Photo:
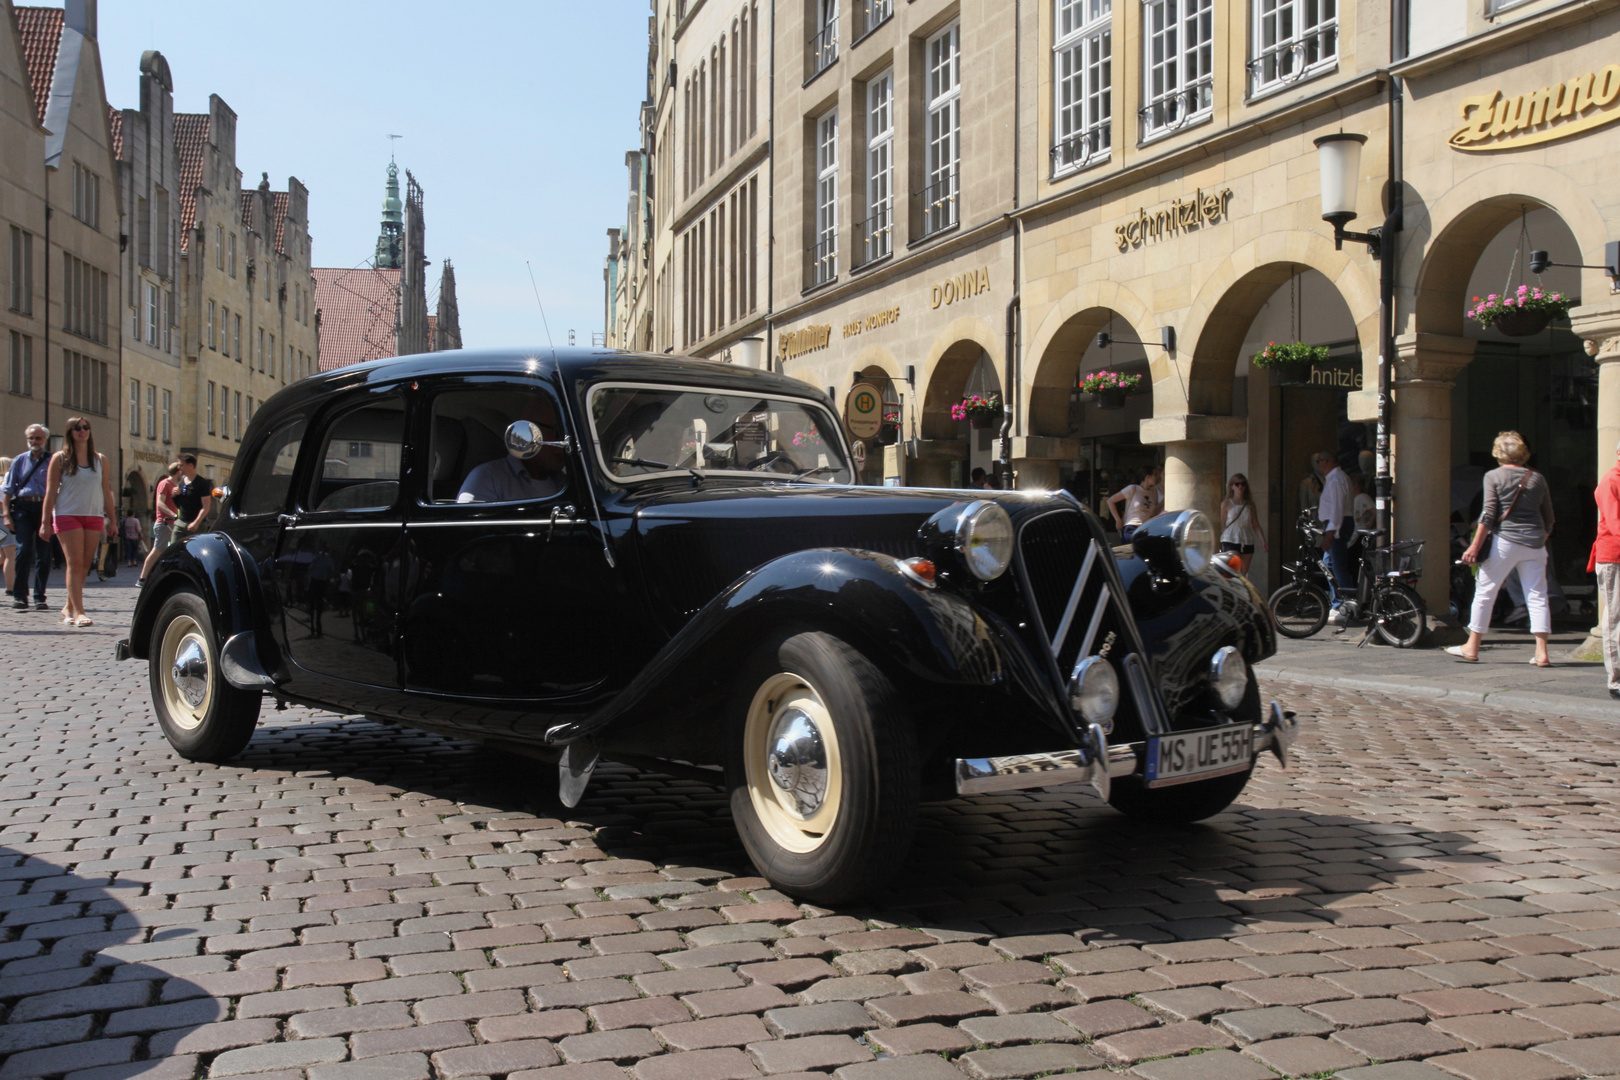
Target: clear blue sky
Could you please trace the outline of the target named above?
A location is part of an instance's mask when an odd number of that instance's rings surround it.
[[[278,190],[295,174],[309,189],[315,265],[355,266],[372,257],[393,134],[403,135],[394,152],[424,187],[430,311],[442,258],[455,264],[462,331],[467,348],[542,343],[545,337],[524,261],[531,260],[553,339],[561,346],[572,328],[583,345],[602,327],[602,269],[608,227],[623,227],[627,191],[624,151],[637,145],[637,114],[645,89],[647,0],[463,0],[457,3],[287,0],[268,6],[180,0],[100,0],[99,37],[109,101],[118,108],[137,106],[139,55],[156,47],[170,62],[177,111],[205,112],[209,93],[218,93],[238,114],[237,155],[245,186],[256,186],[265,170]]]

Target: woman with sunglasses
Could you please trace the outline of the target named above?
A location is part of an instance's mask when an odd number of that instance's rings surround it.
[[[1246,475],[1239,473],[1231,477],[1228,487],[1228,496],[1222,503],[1223,528],[1220,547],[1223,552],[1236,552],[1236,558],[1232,560],[1241,574],[1246,574],[1251,563],[1257,540],[1268,552],[1270,547],[1264,536],[1251,496]]]
[[[95,451],[90,420],[76,416],[67,422],[67,444],[53,456],[49,466],[39,536],[48,542],[53,531],[57,534],[66,562],[67,602],[62,611],[62,623],[80,627],[93,625],[83,606],[83,586],[104,532],[110,541],[116,532],[115,501],[105,458]]]

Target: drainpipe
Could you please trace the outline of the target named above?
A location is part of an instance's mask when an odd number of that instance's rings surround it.
[[[1016,360],[1017,328],[1021,307],[1021,254],[1023,223],[1021,218],[1014,217],[1013,246],[1013,292],[1006,309],[1006,316],[1003,397],[1004,417],[999,433],[999,485],[1003,491],[1013,488],[1013,475],[1010,458],[1010,443],[1016,404],[1019,398],[1018,367]],[[1014,117],[1021,116],[1021,14],[1022,0],[1015,0],[1014,33],[1015,60],[1014,69]],[[1021,141],[1019,127],[1015,123],[1013,132],[1014,214],[1019,210],[1021,193],[1020,158]]]
[[[1380,333],[1378,366],[1375,501],[1377,529],[1384,531],[1387,543],[1391,540],[1392,480],[1390,469],[1391,433],[1391,384],[1395,350],[1396,311],[1395,298],[1398,275],[1398,239],[1403,227],[1404,193],[1404,82],[1398,75],[1390,74],[1388,151],[1389,203],[1385,221],[1380,233]],[[1397,64],[1406,58],[1408,47],[1409,0],[1391,0],[1391,65]]]

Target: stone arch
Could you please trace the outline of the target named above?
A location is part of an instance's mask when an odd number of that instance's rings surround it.
[[[1069,395],[1090,341],[1112,321],[1116,336],[1142,340],[1143,329],[1153,324],[1153,312],[1126,288],[1113,281],[1095,281],[1086,283],[1067,294],[1050,310],[1032,339],[1027,356],[1035,359],[1032,376],[1024,381],[1024,405],[1019,422],[1022,431],[1029,435],[1068,436]]]
[[[1002,344],[988,325],[981,319],[965,317],[954,320],[933,342],[924,367],[925,390],[922,405],[922,437],[926,439],[953,439],[958,437],[958,422],[950,418],[950,407],[960,401],[963,389],[981,357],[988,357],[999,381],[1002,368]]]
[[[124,485],[129,494],[125,509],[126,514],[132,512],[140,516],[149,515],[152,502],[152,497],[144,474],[137,468],[127,474]]]
[[[1155,416],[1180,414],[1229,415],[1232,411],[1232,393],[1238,355],[1253,320],[1271,295],[1300,269],[1314,269],[1328,279],[1348,307],[1364,352],[1363,364],[1376,363],[1378,312],[1377,264],[1365,259],[1365,248],[1349,244],[1344,251],[1335,251],[1331,231],[1324,223],[1322,233],[1291,231],[1269,234],[1243,245],[1222,261],[1208,277],[1178,329],[1192,356],[1176,363],[1153,363]],[[1361,267],[1353,256],[1357,251],[1372,269]]]

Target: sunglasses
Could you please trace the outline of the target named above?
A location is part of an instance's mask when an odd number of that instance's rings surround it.
[[[78,425],[70,430],[86,432],[91,431],[91,426],[87,424],[81,424],[83,425]]]

